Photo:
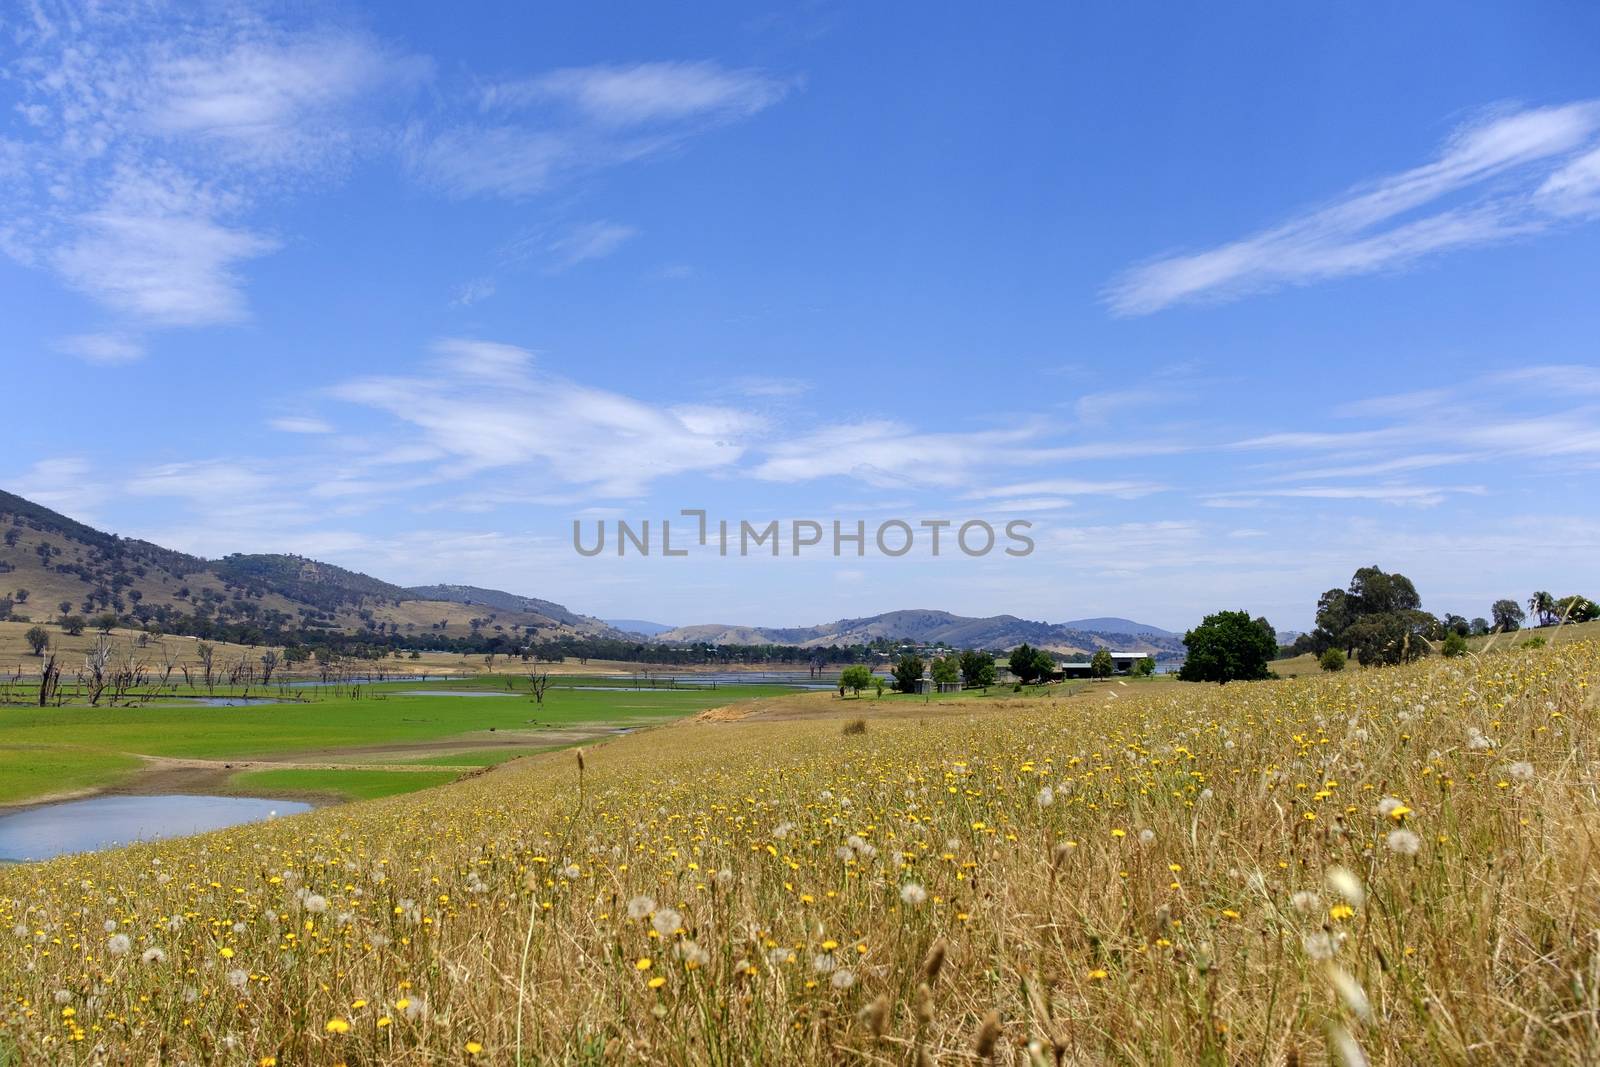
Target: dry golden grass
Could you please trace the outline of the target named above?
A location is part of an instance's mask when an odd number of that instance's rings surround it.
[[[170,650],[178,661],[188,663],[192,670],[197,663],[195,638],[171,635],[148,639],[145,645],[137,645],[139,631],[117,628],[108,637],[117,649],[136,648],[140,657],[159,671],[163,648]],[[27,675],[37,674],[41,660],[33,655],[24,635],[36,623],[0,622],[0,670],[8,674],[19,669]],[[48,651],[57,653],[68,674],[82,665],[82,657],[94,647],[101,633],[92,627],[77,636],[70,635],[53,622],[40,622],[51,638]],[[253,647],[213,641],[217,663],[235,662],[244,655],[254,662],[269,646]]]
[[[0,1040],[19,1062],[459,1064],[463,1062],[1230,1063],[1593,1063],[1600,1054],[1600,890],[1595,871],[1598,644],[1568,645],[1248,686],[1094,687],[1069,700],[998,700],[874,715],[871,701],[838,702],[829,716],[689,722],[522,764],[446,788],[190,839],[0,871]],[[864,735],[841,731],[856,716],[869,719]]]

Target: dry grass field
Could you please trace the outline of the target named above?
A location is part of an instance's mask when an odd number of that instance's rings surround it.
[[[0,1059],[20,1063],[424,1064],[573,1062],[998,1063],[1593,1063],[1600,1054],[1600,885],[1596,865],[1599,644],[1577,643],[1256,685],[1088,687],[1069,698],[932,702],[796,698],[741,716],[717,714],[519,763],[455,785],[214,834],[0,870]]]

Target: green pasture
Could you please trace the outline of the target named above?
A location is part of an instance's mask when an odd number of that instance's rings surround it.
[[[715,689],[662,689],[645,692],[609,691],[599,686],[550,690],[540,706],[525,691],[511,696],[402,695],[401,690],[434,689],[504,690],[504,680],[490,678],[423,683],[408,681],[362,687],[360,698],[330,695],[315,687],[294,690],[305,702],[218,708],[164,694],[158,702],[122,707],[0,705],[0,805],[36,796],[110,783],[138,767],[138,755],[221,760],[266,758],[381,745],[419,745],[444,739],[481,738],[486,747],[438,760],[441,765],[485,765],[507,757],[486,748],[496,734],[514,733],[526,745],[509,755],[523,755],[539,747],[538,732],[572,726],[644,724],[687,715],[725,703],[778,691],[772,686],[726,686]],[[408,762],[401,750],[385,761]]]

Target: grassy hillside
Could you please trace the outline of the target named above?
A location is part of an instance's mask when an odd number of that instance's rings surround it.
[[[89,617],[109,611],[128,619],[163,619],[167,613],[270,628],[464,636],[478,627],[500,632],[537,634],[542,640],[567,634],[615,635],[605,624],[552,603],[488,590],[476,601],[457,592],[468,587],[440,586],[436,600],[358,572],[297,556],[232,554],[214,562],[102,532],[12,494],[0,492],[0,597],[12,600],[11,615],[37,621],[73,614]]]
[[[617,1062],[1022,1062],[1051,1063],[1594,1062],[1600,1054],[1594,839],[1600,645],[1571,641],[1558,646],[1265,684],[1085,687],[1070,699],[945,702],[791,699],[611,741],[585,754],[554,753],[451,786],[178,841],[0,871],[0,1038],[21,1062],[157,1060],[302,1063]]]

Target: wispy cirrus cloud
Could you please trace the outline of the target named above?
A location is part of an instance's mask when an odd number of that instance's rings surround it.
[[[1043,431],[1036,426],[962,432],[926,431],[895,420],[871,419],[827,426],[809,433],[768,443],[762,459],[749,471],[756,479],[780,482],[801,482],[830,477],[850,477],[876,487],[965,487],[993,472],[1032,462]]]
[[[95,365],[115,365],[136,362],[145,356],[144,346],[137,340],[122,334],[110,333],[90,333],[66,336],[55,342],[58,350]]]
[[[782,100],[796,83],[755,69],[730,69],[711,62],[658,62],[622,66],[606,65],[563,69],[489,85],[479,93],[477,118],[413,125],[406,138],[406,155],[414,171],[442,190],[457,196],[531,197],[574,175],[655,155],[713,128],[754,115]]]
[[[318,435],[333,433],[334,427],[325,420],[310,416],[283,416],[270,419],[269,424],[272,428],[287,433]]]
[[[779,101],[793,88],[793,83],[756,69],[730,69],[711,62],[649,62],[623,66],[609,65],[561,69],[531,78],[496,83],[483,90],[479,105],[484,112],[520,109],[543,103],[559,103],[592,121],[614,127],[631,126],[696,119],[748,117]]]
[[[638,228],[605,220],[600,220],[574,226],[549,243],[547,250],[553,258],[550,270],[562,270],[584,262],[606,258],[639,234]]]
[[[1588,100],[1564,105],[1493,112],[1455,131],[1432,162],[1352,188],[1331,203],[1248,237],[1204,251],[1165,256],[1133,268],[1114,280],[1103,294],[1111,310],[1118,315],[1145,315],[1183,302],[1224,300],[1283,287],[1400,268],[1445,251],[1500,242],[1543,232],[1558,224],[1600,216],[1600,101]]]
[[[1246,507],[1258,505],[1265,498],[1283,498],[1309,500],[1372,501],[1396,506],[1431,507],[1441,504],[1452,494],[1483,495],[1486,491],[1483,486],[1424,486],[1399,484],[1395,485],[1327,485],[1272,489],[1255,489],[1213,494],[1202,497],[1202,503],[1217,507]]]

